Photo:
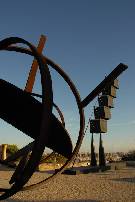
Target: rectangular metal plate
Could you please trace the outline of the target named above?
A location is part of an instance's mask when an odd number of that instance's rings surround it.
[[[101,119],[93,119],[95,120],[90,120],[90,133],[106,133],[107,131],[107,120]]]
[[[104,90],[103,88],[102,94],[105,95],[109,95],[115,98],[116,98],[116,88],[113,86],[110,86],[106,87]]]
[[[112,82],[112,84],[115,88],[119,89],[119,81],[120,80],[116,79]]]
[[[112,108],[114,107],[113,102],[113,97],[112,97],[108,95],[103,95],[99,97],[98,100],[99,106],[104,106]]]
[[[104,119],[109,120],[111,117],[111,112],[109,107],[103,106],[99,106],[101,107],[96,107],[94,110],[95,119]]]

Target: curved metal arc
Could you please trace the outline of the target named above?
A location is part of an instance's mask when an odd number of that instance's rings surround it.
[[[54,102],[53,105],[58,113],[60,117],[62,125],[65,127],[65,123],[64,116],[62,112],[58,106],[57,106]]]
[[[34,141],[30,143],[16,152],[16,153],[8,157],[4,160],[0,160],[0,163],[4,165],[8,165],[6,166],[10,165],[8,164],[10,161],[14,161],[24,155],[31,151],[33,147],[34,143]],[[58,106],[57,106],[54,102],[53,105],[57,111],[59,115],[63,126],[65,127],[65,123],[64,116],[62,112]],[[36,94],[37,93],[32,93],[28,92],[30,95],[42,98],[42,95]]]
[[[79,93],[76,88],[74,84],[70,78],[69,77],[58,64],[55,63],[50,59],[46,57],[41,54],[43,61],[45,62],[58,72],[63,78],[66,81],[70,88],[72,92],[76,99],[77,105],[79,110],[79,114],[81,114],[82,119],[81,117],[80,119],[80,126],[82,125],[84,126],[79,128],[81,132],[83,127],[83,131],[84,129],[85,122],[84,119],[85,121],[84,117],[84,112],[83,109],[81,105],[81,99]],[[14,51],[19,52],[26,53],[32,56],[32,52],[29,49],[21,47],[15,46],[9,46],[11,47],[7,47],[6,50],[10,51]],[[78,138],[78,141],[80,141],[80,135]]]
[[[53,105],[58,113],[60,117],[62,125],[65,127],[65,123],[64,116],[62,112],[58,106],[58,104],[57,106],[54,102]],[[42,98],[42,95],[36,94],[37,93],[33,93],[27,92],[31,95],[37,97]]]
[[[47,182],[48,180],[52,179],[58,175],[58,174],[62,173],[67,166],[72,162],[76,155],[79,151],[80,147],[81,146],[84,135],[84,126],[85,124],[84,111],[81,105],[81,99],[79,93],[76,88],[72,81],[71,80],[65,72],[56,64],[51,60],[49,58],[45,57],[42,54],[42,58],[44,62],[45,62],[58,72],[63,78],[67,83],[69,85],[70,89],[75,97],[77,104],[80,116],[80,127],[78,139],[75,147],[70,159],[54,174],[48,178],[40,182],[39,183],[24,187],[22,190],[26,190],[31,189],[40,185]],[[17,47],[13,46],[15,47],[8,47],[7,50],[11,51],[15,51],[30,54],[28,55],[32,55],[32,52],[28,49]]]
[[[5,193],[0,196],[0,200],[6,199],[7,198],[14,194],[21,189],[24,184],[26,183],[33,173],[41,158],[43,151],[44,151],[45,143],[48,137],[44,136],[44,132],[48,132],[50,120],[51,120],[52,106],[52,88],[51,77],[47,66],[46,63],[43,62],[41,57],[40,56],[37,52],[35,48],[28,42],[20,38],[14,37],[12,37],[1,41],[0,44],[0,50],[2,50],[8,46],[14,43],[23,43],[29,46],[33,54],[33,55],[37,60],[39,64],[40,74],[41,72],[41,80],[43,99],[42,97],[43,111],[43,116],[41,126],[40,136],[39,140],[36,140],[34,146],[33,145],[33,150],[29,160],[25,168],[24,167],[23,176],[22,174],[18,182],[14,184],[11,188],[5,191]],[[45,121],[48,124],[44,124]],[[46,86],[48,88],[45,90]],[[47,96],[47,100],[46,98]]]
[[[46,160],[48,160],[49,158],[51,158],[52,155],[56,153],[54,151],[49,154],[48,156],[45,157],[46,157],[40,160],[40,165],[41,163],[45,163]],[[0,188],[0,192],[5,192],[9,190],[8,188]],[[11,178],[14,178],[14,175],[16,175],[13,173],[13,176]],[[11,183],[13,182],[10,179]],[[7,164],[6,164],[7,165]],[[35,187],[35,186],[34,187]],[[25,187],[26,188],[26,187]],[[27,189],[26,189],[27,190]],[[23,190],[22,191],[23,191]]]
[[[7,165],[8,167],[9,163],[9,162],[14,161],[24,155],[25,155],[31,151],[33,147],[34,143],[34,141],[30,143],[19,150],[14,154],[8,157],[4,160],[0,160],[0,163],[4,165]],[[65,127],[65,122],[63,114],[59,107],[54,103],[53,104],[53,105],[57,111],[60,117],[62,125]],[[42,98],[42,96],[34,93],[29,93],[32,94],[34,96],[36,96]]]
[[[18,179],[20,179],[20,177],[22,174],[27,162],[28,158],[28,153],[23,156],[22,157],[17,167],[16,168],[16,169],[11,178],[9,182],[9,184],[13,184],[13,183],[17,182]]]

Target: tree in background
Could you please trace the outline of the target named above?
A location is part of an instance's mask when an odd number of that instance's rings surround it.
[[[62,164],[66,162],[67,160],[65,157],[57,153],[53,153],[48,159],[44,161],[43,159],[47,157],[47,156],[51,154],[43,155],[41,161],[41,162],[48,163],[62,163]]]
[[[131,150],[133,151],[130,151],[126,154],[122,156],[122,160],[125,161],[135,161],[135,150]]]
[[[14,144],[10,145],[8,145],[7,148],[7,152],[10,156],[11,155],[15,153],[19,150],[18,146]]]

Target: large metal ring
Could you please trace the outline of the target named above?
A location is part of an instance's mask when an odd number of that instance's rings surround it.
[[[5,193],[0,196],[0,200],[3,200],[11,196],[20,190],[29,179],[31,177],[35,170],[38,165],[44,151],[45,145],[47,140],[47,136],[43,135],[48,133],[50,125],[52,110],[53,100],[52,85],[50,73],[47,65],[40,55],[38,53],[35,47],[28,42],[21,38],[14,37],[10,37],[10,38],[5,39],[0,42],[0,50],[4,50],[8,47],[13,44],[20,43],[27,45],[31,50],[32,55],[34,56],[37,61],[38,62],[41,76],[42,94],[42,100],[43,110],[41,126],[39,133],[40,133],[39,138],[40,139],[36,139],[31,153],[30,158],[25,167],[23,171],[23,174],[20,176],[19,181],[15,182],[11,188],[6,190],[5,188]]]
[[[79,151],[81,145],[83,140],[84,135],[84,131],[85,121],[84,112],[83,108],[81,104],[81,99],[79,93],[76,88],[74,84],[69,77],[62,69],[59,65],[55,64],[53,61],[46,57],[42,55],[42,58],[44,62],[45,62],[59,73],[62,77],[67,83],[74,96],[78,107],[80,118],[80,128],[78,138],[76,144],[76,145],[71,156],[63,166],[56,172],[51,176],[42,181],[32,185],[28,186],[22,188],[22,190],[26,190],[36,188],[34,187],[39,187],[39,185],[41,185],[45,183],[49,180],[54,178],[55,177],[59,174],[63,172],[66,167],[73,161]],[[30,54],[28,55],[33,55],[33,53],[28,49],[20,47],[15,46],[13,47],[8,47],[7,50],[12,51],[20,52]]]
[[[44,62],[45,62],[58,72],[63,78],[66,81],[70,88],[72,92],[75,97],[75,99],[77,103],[78,108],[80,117],[80,128],[78,137],[77,142],[70,159],[67,160],[67,161],[56,173],[42,181],[32,185],[24,187],[23,186],[22,190],[34,189],[32,188],[38,187],[43,184],[57,176],[58,174],[62,173],[67,166],[73,161],[81,146],[84,135],[84,128],[85,124],[84,111],[82,106],[81,105],[81,99],[79,94],[74,84],[65,72],[56,64],[51,60],[49,58],[45,57],[42,54],[42,58]],[[5,49],[9,51],[14,51],[23,53],[28,54],[33,56],[33,54],[31,50],[24,48],[16,46],[9,46]]]

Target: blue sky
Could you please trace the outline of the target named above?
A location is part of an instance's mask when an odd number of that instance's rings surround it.
[[[101,0],[103,1],[91,0],[56,0],[46,0],[34,1],[30,0],[16,1],[18,0],[8,1],[6,0],[1,2],[0,9],[0,40],[10,36],[17,36],[25,39],[36,45],[41,34],[45,34],[48,38],[43,53],[52,59],[61,66],[74,82],[80,93],[82,99],[96,87],[104,78],[108,74],[121,62],[128,65],[129,69],[120,76],[120,88],[117,92],[117,97],[115,100],[115,107],[112,111],[112,119],[108,121],[108,133],[103,136],[104,141],[105,151],[127,151],[135,148],[135,110],[134,106],[135,94],[134,88],[135,84],[135,21],[135,11],[134,13],[135,3],[133,0],[125,1],[126,0],[113,1]],[[54,94],[54,100],[60,107],[64,114],[67,128],[70,132],[74,145],[77,139],[79,127],[79,118],[77,109],[74,98],[69,89],[62,79],[58,76],[56,72],[50,69],[52,74]],[[23,89],[25,85],[30,67],[33,59],[29,56],[14,53],[0,52],[0,77],[13,83]],[[2,121],[0,123],[0,143],[14,143],[20,146],[27,144],[30,140],[23,134],[16,130]],[[81,151],[90,151],[90,140],[91,136],[88,131],[82,144]],[[93,110],[96,99],[92,103],[85,108],[86,123]],[[33,92],[41,93],[40,77],[38,73]],[[95,134],[95,141],[96,149],[98,149],[99,134]]]

